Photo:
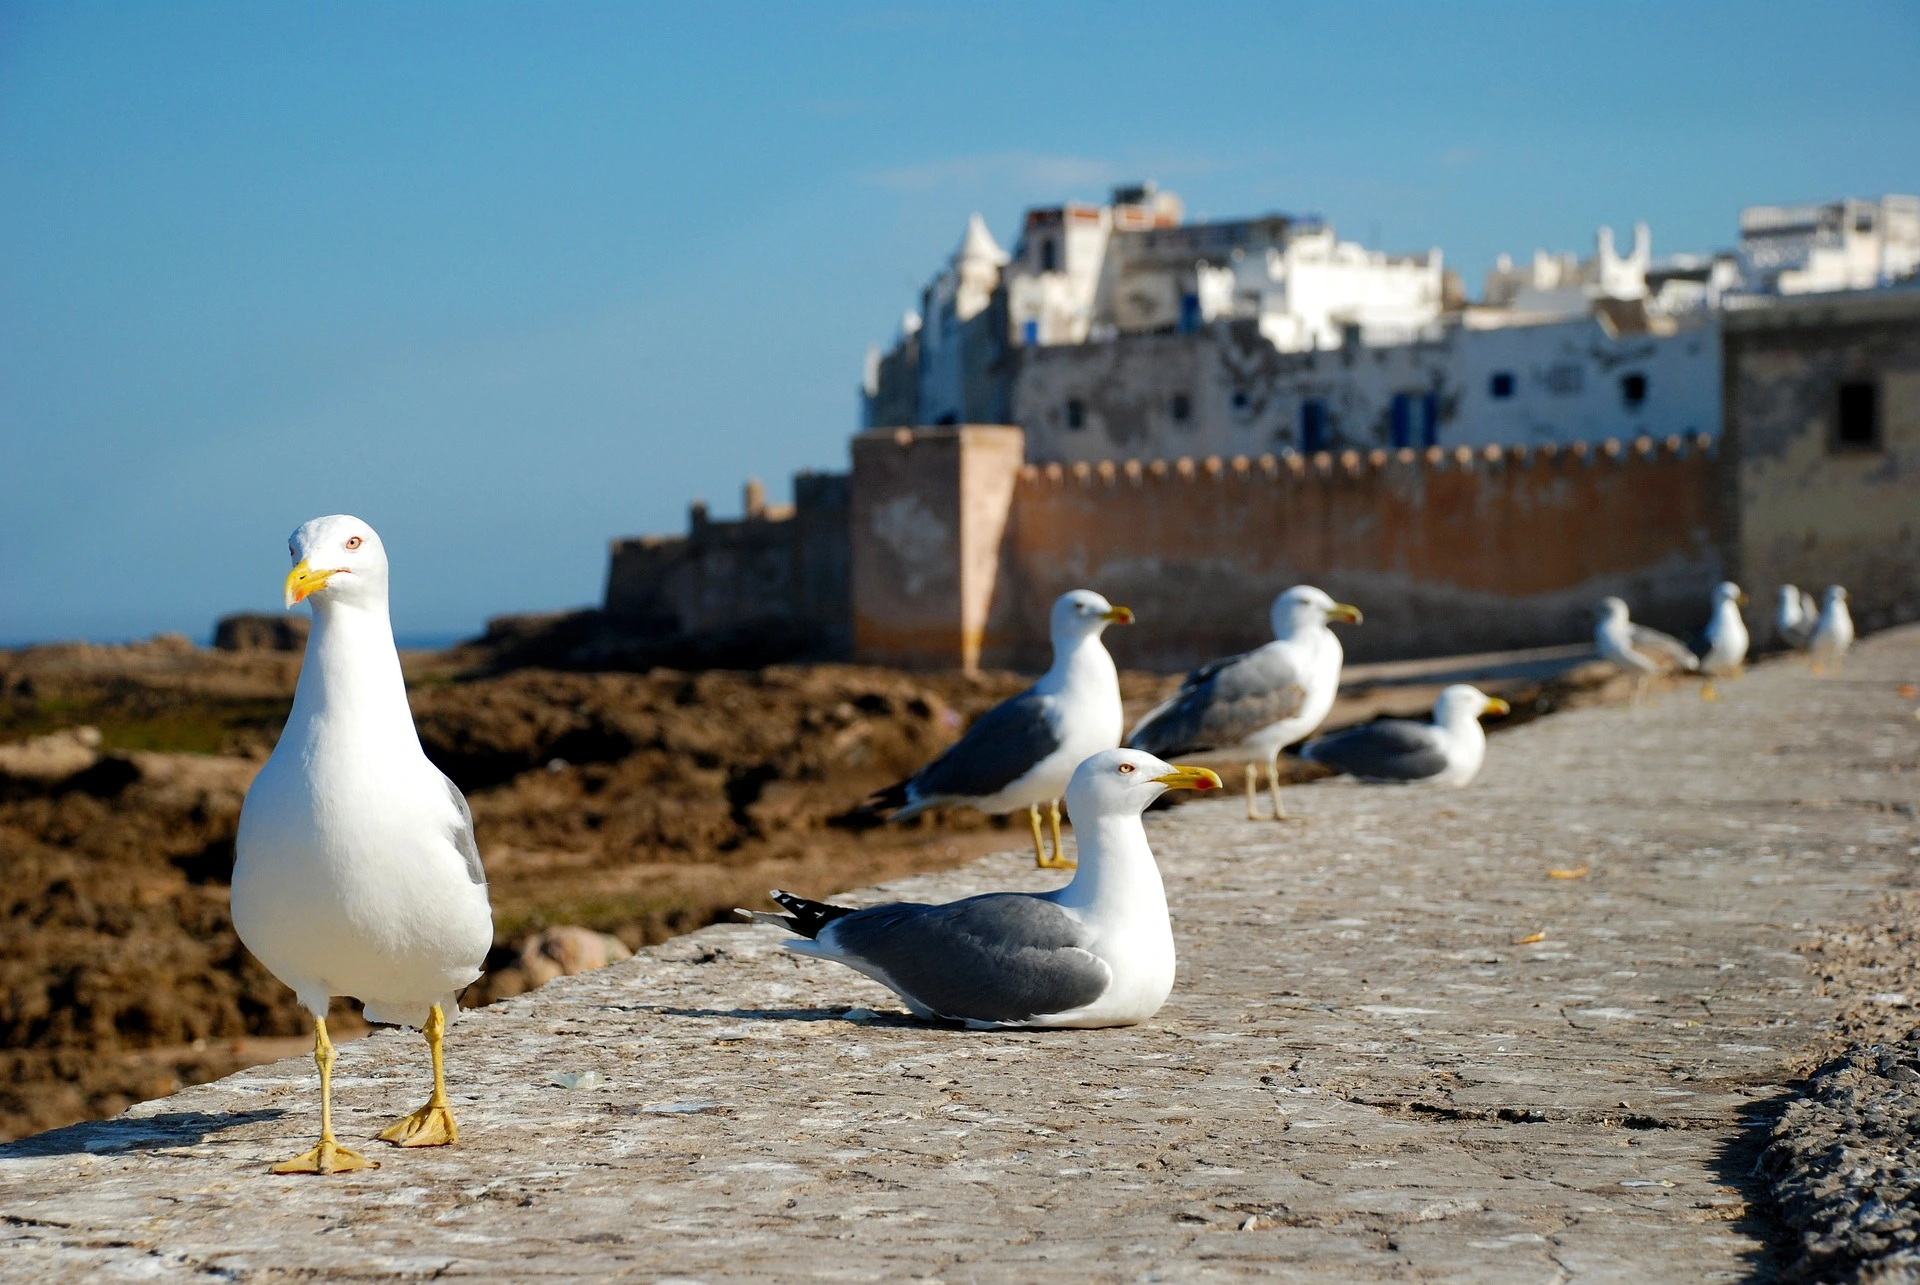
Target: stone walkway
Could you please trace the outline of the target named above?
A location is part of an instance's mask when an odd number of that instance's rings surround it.
[[[289,1060],[0,1150],[0,1276],[47,1279],[209,1273],[246,1281],[315,1274],[513,1279],[1196,1280],[1258,1276],[1324,1280],[1592,1281],[1725,1280],[1768,1275],[1767,1224],[1747,1206],[1756,1147],[1836,1002],[1794,949],[1817,926],[1869,921],[1881,889],[1916,869],[1919,725],[1895,685],[1920,678],[1920,630],[1873,639],[1837,679],[1771,663],[1708,704],[1682,688],[1639,708],[1569,712],[1496,737],[1482,781],[1458,794],[1370,789],[1339,782],[1288,791],[1303,825],[1247,824],[1236,800],[1198,802],[1152,817],[1183,959],[1174,998],[1151,1025],[1107,1032],[967,1033],[907,1021],[885,992],[845,969],[786,956],[768,927],[715,927],[462,1019],[448,1038],[460,1147],[408,1153],[363,1140],[425,1093],[425,1054],[416,1037],[383,1034],[343,1048],[336,1098],[343,1139],[377,1152],[381,1170],[327,1180],[268,1177],[263,1165],[308,1144],[316,1110],[310,1062]],[[864,895],[939,898],[1056,880],[1012,854]]]

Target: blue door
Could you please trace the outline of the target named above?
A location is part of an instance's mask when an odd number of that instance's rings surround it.
[[[1397,449],[1413,445],[1413,415],[1414,397],[1406,393],[1397,393],[1392,397],[1390,407],[1390,425],[1391,445]]]
[[[1438,398],[1436,393],[1428,392],[1421,397],[1421,446],[1430,447],[1438,445],[1439,420],[1438,415]]]
[[[1300,415],[1300,451],[1310,454],[1327,450],[1329,445],[1328,409],[1325,402],[1316,399],[1303,402]]]

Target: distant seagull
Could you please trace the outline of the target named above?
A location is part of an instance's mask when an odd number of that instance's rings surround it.
[[[1255,803],[1257,764],[1265,761],[1275,820],[1287,820],[1280,799],[1276,762],[1282,748],[1312,733],[1327,716],[1337,695],[1343,659],[1343,646],[1328,627],[1329,620],[1358,624],[1363,619],[1359,608],[1335,602],[1317,587],[1296,586],[1277,596],[1269,614],[1275,640],[1253,651],[1212,661],[1191,672],[1175,695],[1147,713],[1128,735],[1127,745],[1166,757],[1216,750],[1239,750],[1250,755],[1245,771],[1248,819],[1258,819]]]
[[[1710,678],[1736,676],[1742,671],[1749,647],[1750,637],[1741,612],[1748,599],[1738,585],[1727,580],[1714,588],[1711,614],[1702,636],[1705,648],[1699,658],[1701,670],[1710,677],[1701,689],[1702,699],[1717,700],[1717,690]]]
[[[1848,604],[1849,594],[1843,586],[1835,585],[1825,589],[1823,607],[1809,639],[1808,650],[1817,668],[1831,667],[1837,673],[1845,653],[1851,646],[1856,635]]]
[[[324,1020],[333,995],[362,999],[367,1020],[422,1028],[430,1048],[434,1088],[427,1104],[379,1135],[402,1146],[445,1145],[459,1139],[445,1089],[441,1038],[460,991],[478,977],[494,936],[487,887],[467,805],[459,790],[425,757],[412,719],[388,613],[388,561],[378,535],[363,521],[338,514],[304,523],[289,541],[294,565],[284,584],[287,606],[310,599],[314,618],[292,710],[275,749],[250,788],[240,818],[231,891],[231,917],[242,941],[313,1015],[321,1094],[320,1140],[305,1154],[273,1166],[274,1173],[331,1173],[375,1167],[373,1162],[339,1144],[333,1132],[330,1093],[335,1054]]]
[[[1051,611],[1052,666],[1035,685],[983,713],[957,742],[912,777],[874,795],[864,806],[871,809],[893,808],[889,821],[903,821],[932,808],[965,805],[996,816],[1025,807],[1029,812],[1037,865],[1044,868],[1071,868],[1074,862],[1062,855],[1059,801],[1077,766],[1089,756],[1118,746],[1124,718],[1116,668],[1100,637],[1109,624],[1131,624],[1134,614],[1091,591],[1077,589],[1058,598]],[[1040,804],[1051,804],[1052,856],[1042,846]]]
[[[1487,696],[1471,685],[1458,684],[1445,687],[1434,703],[1431,721],[1379,719],[1311,740],[1298,751],[1299,756],[1367,782],[1466,786],[1478,774],[1485,757],[1486,737],[1479,720],[1484,715],[1510,713],[1506,700]]]
[[[944,904],[892,903],[856,910],[776,891],[770,895],[789,913],[737,911],[745,917],[785,928],[809,940],[786,942],[787,950],[844,964],[889,987],[917,1016],[963,1022],[970,1027],[1097,1027],[1135,1024],[1154,1016],[1170,992],[1175,977],[1175,953],[1162,881],[1141,820],[1141,813],[1168,788],[1220,789],[1220,778],[1205,768],[1176,767],[1139,751],[1108,749],[1080,763],[1065,794],[1079,844],[1079,871],[1066,887],[1046,894],[993,893]]]
[[[1819,615],[1818,608],[1811,596],[1792,584],[1779,586],[1775,620],[1776,632],[1783,643],[1796,650],[1805,650]]]
[[[1631,623],[1627,604],[1618,597],[1610,596],[1601,600],[1594,609],[1597,622],[1595,636],[1597,648],[1602,658],[1636,675],[1633,703],[1638,704],[1644,695],[1649,678],[1655,674],[1674,671],[1697,671],[1700,663],[1693,651],[1668,634]]]

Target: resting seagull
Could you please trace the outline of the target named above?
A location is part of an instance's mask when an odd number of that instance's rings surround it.
[[[1470,685],[1458,684],[1446,687],[1434,703],[1431,722],[1402,719],[1379,719],[1311,740],[1298,751],[1299,756],[1370,783],[1426,783],[1465,787],[1478,773],[1484,760],[1487,739],[1479,720],[1485,714],[1508,714],[1511,708],[1504,699],[1489,697]]]
[[[1776,632],[1783,643],[1796,650],[1805,650],[1819,615],[1818,606],[1809,594],[1790,584],[1779,587],[1775,621]]]
[[[1705,649],[1699,658],[1702,671],[1711,677],[1700,689],[1702,699],[1717,700],[1717,690],[1710,679],[1715,676],[1736,676],[1741,673],[1750,643],[1750,637],[1741,612],[1748,599],[1738,585],[1728,581],[1717,585],[1714,591],[1712,613],[1703,633]]]
[[[1677,670],[1692,672],[1699,668],[1699,659],[1685,644],[1667,634],[1631,623],[1627,604],[1618,597],[1610,596],[1601,600],[1594,609],[1597,622],[1595,636],[1597,649],[1602,658],[1635,675],[1635,688],[1632,703],[1639,704],[1651,675]]]
[[[916,1016],[963,1022],[970,1027],[1099,1027],[1136,1024],[1149,1018],[1163,1005],[1175,978],[1175,953],[1162,882],[1140,816],[1166,789],[1219,789],[1219,777],[1205,768],[1175,767],[1140,751],[1108,749],[1081,762],[1066,790],[1067,806],[1079,840],[1079,870],[1064,888],[1045,894],[993,893],[944,904],[891,903],[857,910],[774,891],[771,895],[788,913],[737,911],[748,919],[780,925],[808,940],[786,942],[787,950],[844,964],[892,989]]]
[[[1817,672],[1830,665],[1837,673],[1842,658],[1854,641],[1855,631],[1848,606],[1849,594],[1843,586],[1833,585],[1825,590],[1823,607],[1809,638],[1808,648]]]
[[[1127,745],[1166,757],[1233,748],[1250,755],[1245,768],[1248,819],[1258,819],[1255,803],[1257,765],[1265,761],[1275,821],[1287,821],[1280,799],[1276,760],[1282,748],[1312,733],[1329,714],[1339,687],[1344,649],[1327,624],[1333,620],[1359,624],[1363,616],[1358,608],[1335,602],[1317,587],[1296,586],[1277,596],[1269,615],[1275,640],[1253,651],[1213,661],[1189,673],[1176,695],[1147,713],[1129,734]]]
[[[1075,863],[1062,855],[1059,801],[1077,766],[1090,755],[1118,746],[1124,723],[1116,668],[1100,637],[1109,623],[1132,624],[1133,613],[1086,589],[1061,595],[1050,612],[1053,665],[1032,687],[984,712],[958,741],[912,777],[871,797],[866,808],[893,808],[889,821],[904,821],[930,809],[964,804],[997,816],[1025,807],[1029,812],[1037,866],[1068,869]],[[1053,851],[1050,859],[1042,845],[1040,804],[1050,803]]]
[[[388,562],[378,535],[358,518],[336,515],[306,522],[289,541],[295,564],[284,585],[287,605],[310,599],[314,618],[292,710],[277,746],[248,791],[239,825],[231,893],[231,917],[242,941],[313,1015],[321,1094],[320,1140],[312,1150],[272,1167],[274,1173],[332,1173],[373,1167],[374,1163],[337,1143],[332,1126],[330,1090],[335,1054],[325,1026],[331,996],[358,997],[370,1021],[420,1028],[429,1044],[434,1084],[429,1102],[379,1135],[404,1147],[452,1144],[459,1136],[445,1090],[441,1038],[460,991],[478,977],[493,937],[487,888],[467,805],[459,790],[425,757],[413,723],[388,614]]]

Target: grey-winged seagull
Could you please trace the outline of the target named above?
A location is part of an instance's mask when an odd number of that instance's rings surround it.
[[[1837,673],[1842,658],[1855,639],[1855,629],[1850,613],[1848,592],[1843,586],[1831,585],[1824,592],[1824,601],[1819,617],[1810,634],[1807,649],[1818,671],[1830,666]]]
[[[1711,614],[1702,636],[1705,646],[1699,657],[1701,670],[1710,677],[1701,689],[1702,699],[1717,700],[1717,690],[1711,680],[1715,677],[1732,677],[1741,674],[1750,644],[1750,636],[1740,609],[1749,600],[1739,586],[1730,581],[1724,581],[1715,586]]]
[[[1596,619],[1595,642],[1602,658],[1635,675],[1634,704],[1640,703],[1651,675],[1678,670],[1690,672],[1699,669],[1699,658],[1685,644],[1665,633],[1632,623],[1626,603],[1618,597],[1610,596],[1601,600],[1594,608]]]
[[[1079,869],[1066,887],[1046,894],[992,893],[943,904],[890,903],[857,910],[774,891],[786,914],[739,910],[748,919],[779,925],[806,939],[786,942],[789,951],[843,963],[892,989],[915,1015],[963,1022],[970,1027],[1096,1027],[1135,1024],[1157,1013],[1170,991],[1175,977],[1175,954],[1162,880],[1140,816],[1168,788],[1219,789],[1219,777],[1205,768],[1176,767],[1140,751],[1108,749],[1081,762],[1066,789],[1066,804],[1079,842]]]
[[[1257,820],[1255,801],[1257,764],[1265,761],[1275,820],[1287,820],[1280,799],[1276,760],[1282,748],[1312,733],[1329,714],[1338,691],[1343,658],[1343,647],[1328,626],[1330,621],[1361,623],[1360,609],[1336,602],[1320,589],[1305,585],[1290,588],[1276,597],[1269,615],[1275,640],[1252,651],[1209,662],[1190,673],[1174,696],[1148,712],[1128,735],[1127,745],[1166,757],[1220,750],[1240,750],[1249,756],[1245,771],[1248,817]]]
[[[1779,586],[1775,619],[1775,629],[1781,641],[1795,650],[1805,650],[1812,632],[1818,620],[1818,605],[1811,596],[1792,584]]]
[[[1028,809],[1037,864],[1044,868],[1070,868],[1074,862],[1062,854],[1059,802],[1076,767],[1091,754],[1118,746],[1124,721],[1116,668],[1100,637],[1110,623],[1131,624],[1134,614],[1089,590],[1074,590],[1056,600],[1049,616],[1053,658],[1050,669],[1029,688],[977,717],[962,738],[910,778],[876,794],[865,805],[872,809],[892,808],[889,821],[902,821],[934,808],[963,805],[994,815]],[[1043,845],[1039,805],[1050,804],[1053,851],[1050,858]]]
[[[458,789],[425,757],[413,722],[388,614],[388,561],[378,535],[363,521],[340,514],[308,521],[290,539],[294,567],[284,583],[287,606],[310,600],[314,619],[291,713],[279,741],[248,792],[239,825],[231,893],[232,920],[242,941],[313,1015],[321,1094],[320,1138],[313,1150],[273,1166],[274,1173],[332,1173],[373,1167],[374,1162],[340,1145],[333,1132],[330,1093],[335,1054],[325,1023],[332,995],[362,999],[368,1020],[421,1028],[429,1045],[434,1085],[428,1103],[379,1135],[402,1146],[445,1145],[459,1139],[445,1089],[441,1038],[460,991],[478,977],[494,936],[487,886],[466,802]]]
[[[1433,705],[1431,721],[1387,718],[1351,727],[1308,741],[1298,752],[1299,756],[1368,782],[1465,786],[1478,774],[1485,758],[1486,736],[1479,720],[1484,715],[1510,713],[1510,705],[1501,698],[1489,697],[1471,685],[1457,684],[1444,688]]]

